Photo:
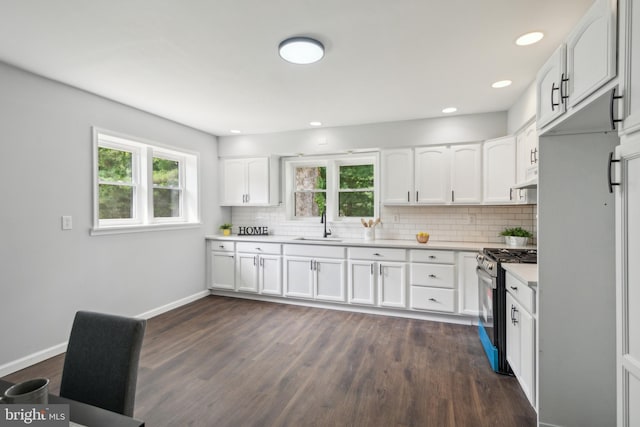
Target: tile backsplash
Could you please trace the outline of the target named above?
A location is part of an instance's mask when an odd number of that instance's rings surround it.
[[[537,235],[537,205],[519,205],[517,206],[426,206],[422,207],[386,206],[381,207],[380,217],[383,223],[375,230],[377,239],[413,239],[418,231],[428,232],[432,241],[458,241],[492,243],[502,243],[505,239],[498,234],[506,227],[520,226],[534,233],[534,239],[530,243],[535,244]],[[290,236],[321,237],[324,224],[287,220],[285,206],[275,207],[233,207],[232,212],[233,233],[238,233],[238,226],[268,226],[270,234]],[[364,228],[359,221],[348,223],[337,221],[328,224],[332,232],[332,237],[353,238],[363,238]]]

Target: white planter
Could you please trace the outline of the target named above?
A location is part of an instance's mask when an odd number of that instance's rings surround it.
[[[507,236],[503,236],[505,237],[505,243],[509,246],[524,246],[528,243],[528,239],[529,238],[525,237]]]

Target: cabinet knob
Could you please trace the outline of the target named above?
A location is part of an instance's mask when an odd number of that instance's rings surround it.
[[[431,259],[436,259],[436,256],[432,255],[429,255],[428,258]]]
[[[377,256],[383,256],[379,253],[375,253],[372,255]]]

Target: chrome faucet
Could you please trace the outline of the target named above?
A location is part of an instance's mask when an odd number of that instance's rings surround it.
[[[330,228],[328,231],[327,228],[327,222],[328,222],[326,218],[326,209],[322,212],[321,216],[321,220],[320,222],[324,224],[324,230],[323,237],[326,238],[330,235],[332,234]]]

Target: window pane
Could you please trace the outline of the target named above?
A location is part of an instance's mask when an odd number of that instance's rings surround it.
[[[373,188],[374,184],[374,172],[372,164],[365,164],[367,165],[340,166],[340,189],[364,189]]]
[[[131,152],[102,147],[98,147],[98,175],[100,180],[104,181],[128,183],[132,183],[132,159],[133,155]]]
[[[120,219],[133,218],[133,187],[129,186],[103,184],[99,184],[99,219]]]
[[[153,190],[153,195],[154,217],[159,218],[180,217],[180,196],[181,190],[165,189],[157,188]]]
[[[374,216],[374,199],[372,191],[368,191],[364,192],[339,192],[339,215],[346,217],[369,217]]]
[[[326,205],[326,193],[322,192],[295,192],[295,217],[316,217],[320,216]]]
[[[153,184],[157,186],[170,187],[179,187],[179,162],[177,161],[154,157],[153,160]]]
[[[295,167],[295,191],[326,189],[326,167]]]

